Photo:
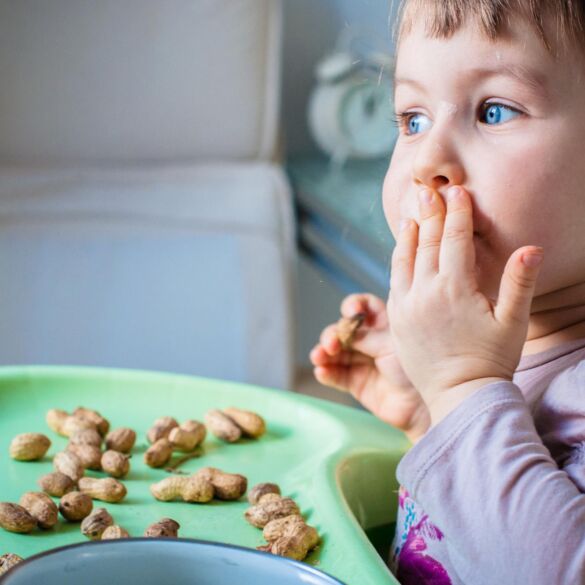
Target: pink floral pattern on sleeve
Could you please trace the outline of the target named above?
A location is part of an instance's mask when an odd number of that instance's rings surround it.
[[[444,537],[442,532],[430,522],[426,513],[417,522],[416,505],[402,485],[399,491],[399,506],[402,512],[402,525],[397,526],[397,538],[393,555],[393,564],[395,568],[395,575],[402,585],[452,585],[452,581],[444,567],[435,559],[426,553],[428,547],[426,541],[433,540],[441,541]]]

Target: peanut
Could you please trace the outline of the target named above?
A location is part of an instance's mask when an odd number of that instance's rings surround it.
[[[179,523],[172,519],[168,518],[163,518],[157,522],[150,525],[146,530],[144,534],[145,537],[162,538],[160,537],[169,538],[178,538],[178,531],[180,527]]]
[[[269,493],[261,497],[256,505],[249,508],[245,513],[245,518],[253,525],[259,528],[265,527],[267,523],[274,519],[281,518],[292,515],[300,515],[300,510],[294,501],[290,498],[284,498],[277,495]]]
[[[217,409],[214,409],[207,412],[205,416],[205,423],[208,429],[218,438],[224,441],[232,443],[238,441],[242,435],[242,431],[232,418]]]
[[[82,477],[78,483],[80,491],[94,499],[114,503],[121,501],[126,496],[127,492],[126,487],[122,483],[115,479],[111,478],[97,479],[96,478]]]
[[[281,526],[271,528],[270,532],[272,536],[279,533],[278,528],[282,528],[279,535],[271,544],[270,552],[274,554],[301,561],[304,560],[308,553],[319,544],[320,539],[316,529],[308,525],[301,519],[289,523],[285,523]],[[286,518],[278,520],[273,520],[268,526],[273,523],[288,519]],[[297,515],[288,518],[300,518]]]
[[[172,443],[166,438],[160,438],[153,444],[149,448],[144,455],[144,460],[148,466],[155,468],[164,466],[171,458],[173,450]]]
[[[234,407],[231,407],[223,410],[223,413],[230,417],[240,428],[247,437],[254,438],[258,438],[264,434],[266,430],[265,422],[263,418],[254,412],[242,410]]]
[[[81,530],[82,534],[92,540],[100,540],[104,531],[110,526],[114,524],[113,518],[105,508],[98,508],[93,510],[91,514],[84,519],[81,524]]]
[[[93,422],[88,419],[85,419],[72,416],[68,416],[64,421],[61,430],[61,434],[66,437],[70,437],[77,432],[83,430],[96,430],[96,426]]]
[[[20,497],[19,505],[26,509],[33,518],[37,521],[37,525],[42,529],[50,529],[58,522],[58,509],[56,505],[50,497],[44,493],[40,492],[26,492]]]
[[[69,451],[64,451],[56,454],[53,461],[54,469],[69,476],[74,482],[78,482],[80,478],[84,476],[84,468],[82,463],[78,456]]]
[[[115,478],[120,478],[126,476],[130,470],[129,456],[114,450],[108,450],[101,456],[101,466],[104,472]]]
[[[278,485],[273,483],[261,483],[254,486],[251,490],[248,495],[248,500],[252,505],[256,505],[261,497],[269,493],[280,495],[281,491]]]
[[[24,560],[21,557],[14,554],[8,553],[0,556],[0,576],[6,573],[13,567]]]
[[[198,445],[202,443],[206,435],[206,429],[204,425],[197,421],[191,420],[183,423],[178,427],[171,429],[168,438],[172,444],[174,449],[184,452],[192,452]]]
[[[222,500],[237,500],[246,492],[247,486],[247,478],[241,475],[224,472],[216,468],[208,467],[199,470],[194,476],[203,478],[211,483],[214,489],[216,498]]]
[[[302,516],[294,514],[289,516],[272,520],[265,525],[263,531],[263,536],[268,543],[274,542],[279,538],[305,522]]]
[[[172,417],[168,416],[164,416],[156,420],[150,430],[148,431],[147,436],[148,441],[152,444],[163,438],[168,438],[170,431],[174,428],[179,426],[177,420]]]
[[[101,448],[102,442],[103,441],[102,437],[97,430],[91,428],[87,429],[82,429],[75,432],[70,436],[69,441],[70,444],[81,445],[90,445],[96,447]]]
[[[66,448],[66,451],[72,453],[78,457],[84,469],[101,470],[101,461],[102,453],[99,447],[93,445],[83,444],[73,444],[69,443]]]
[[[129,453],[134,445],[136,440],[136,432],[132,429],[123,427],[112,431],[106,435],[105,441],[107,449],[117,451],[123,453]]]
[[[19,533],[29,533],[34,529],[37,524],[36,520],[26,509],[19,505],[11,503],[2,502],[0,505],[0,527],[7,531]]]
[[[339,320],[337,324],[337,336],[341,344],[343,349],[350,349],[358,329],[363,323],[367,313],[359,313],[349,318],[344,317]]]
[[[97,411],[82,407],[77,407],[73,412],[72,416],[76,418],[89,421],[95,425],[100,435],[104,436],[108,433],[110,426],[110,422],[99,413]]]
[[[72,491],[61,498],[59,505],[59,510],[62,516],[67,520],[71,522],[80,522],[91,513],[93,506],[92,499],[87,495],[78,491]]]
[[[203,442],[206,436],[206,428],[204,424],[199,421],[195,420],[188,420],[181,423],[180,428],[185,430],[189,432],[195,432],[199,433],[201,437],[199,443]]]
[[[67,475],[61,472],[54,472],[42,476],[38,481],[38,484],[44,492],[51,496],[57,497],[61,497],[75,488],[75,482]]]
[[[129,533],[125,529],[118,525],[113,525],[106,528],[102,534],[101,540],[119,539],[128,538],[130,537]]]
[[[13,459],[21,461],[33,461],[42,459],[47,452],[51,445],[50,439],[44,435],[39,433],[25,433],[16,436],[12,441],[9,448],[10,455]]]
[[[65,411],[58,409],[50,409],[47,413],[46,417],[46,421],[49,427],[52,430],[61,436],[63,434],[62,430],[65,421],[70,415]]]
[[[47,413],[46,418],[46,422],[51,429],[60,435],[68,437],[81,430],[89,429],[98,430],[96,419],[88,416],[81,415],[70,415],[65,411],[58,409],[50,409]]]
[[[186,502],[195,503],[206,503],[212,500],[214,496],[214,489],[211,482],[202,477],[194,476],[187,477],[183,476],[174,476],[166,478],[155,484],[151,485],[150,491],[157,500],[164,501],[170,501],[179,498]]]

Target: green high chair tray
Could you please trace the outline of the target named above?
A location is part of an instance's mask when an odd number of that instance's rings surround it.
[[[170,475],[165,470],[148,468],[142,458],[147,447],[146,432],[156,418],[167,414],[180,420],[203,419],[208,409],[234,406],[258,412],[267,422],[267,433],[259,439],[227,444],[208,434],[201,457],[187,461],[180,468],[189,473],[207,465],[247,476],[250,487],[260,482],[274,482],[298,503],[308,523],[316,527],[322,537],[321,545],[305,561],[349,585],[384,585],[397,583],[385,564],[397,509],[396,465],[409,446],[406,438],[368,413],[294,393],[216,380],[153,372],[93,368],[89,367],[0,367],[0,501],[17,502],[24,491],[38,491],[37,478],[52,470],[52,456],[66,446],[66,439],[49,430],[44,418],[50,407],[71,411],[79,405],[95,409],[110,420],[112,428],[127,426],[138,432],[129,475],[123,479],[129,494],[118,505],[94,501],[94,507],[104,506],[132,536],[142,536],[147,526],[163,517],[171,517],[180,523],[180,536],[256,548],[264,543],[261,531],[246,522],[243,515],[248,506],[246,499],[236,502],[213,502],[205,505],[155,501],[148,486]],[[78,525],[60,520],[55,529],[23,535],[0,530],[0,555],[9,552],[25,557],[63,545],[86,541]],[[52,446],[43,461],[21,462],[10,459],[8,449],[12,437],[24,432],[42,432],[51,438]],[[106,477],[98,472],[87,471],[88,476]]]

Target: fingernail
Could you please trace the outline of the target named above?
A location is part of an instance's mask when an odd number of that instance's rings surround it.
[[[421,203],[429,205],[432,201],[433,197],[432,191],[429,189],[423,189],[419,194],[419,198]]]
[[[453,186],[448,189],[446,194],[449,201],[455,201],[460,197],[461,193],[461,189],[457,186]]]
[[[535,267],[541,264],[543,260],[543,253],[532,253],[530,254],[526,254],[522,256],[522,261],[525,266],[530,267]]]
[[[408,228],[410,224],[410,219],[403,219],[400,221],[399,230],[401,232]]]

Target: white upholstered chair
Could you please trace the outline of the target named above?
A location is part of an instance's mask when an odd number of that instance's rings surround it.
[[[163,370],[244,381],[285,388],[290,386],[293,359],[291,281],[294,262],[293,219],[289,186],[276,159],[280,85],[281,3],[275,0],[0,0],[0,364],[83,364]]]

